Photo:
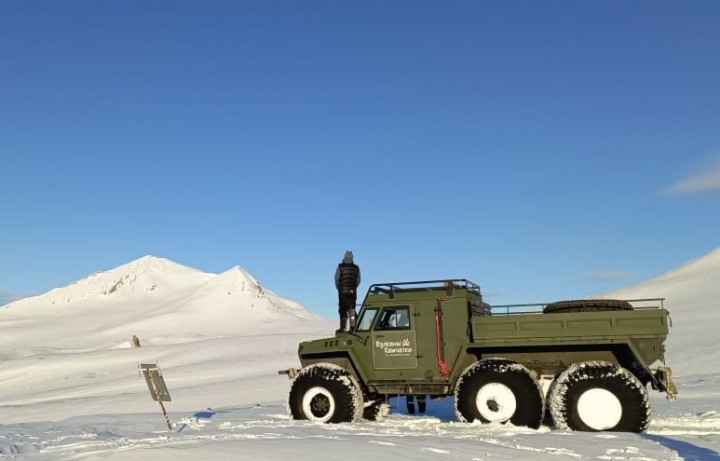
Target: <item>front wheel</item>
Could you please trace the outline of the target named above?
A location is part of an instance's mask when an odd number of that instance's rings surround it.
[[[558,428],[582,431],[642,432],[646,430],[650,419],[650,409],[647,391],[639,379],[626,369],[610,362],[598,361],[589,361],[574,364],[558,376],[551,386],[549,393],[549,408],[553,421]]]
[[[542,391],[528,369],[520,364],[508,360],[498,359],[490,359],[477,362],[466,369],[459,378],[455,391],[455,411],[459,420],[465,422],[479,421],[483,423],[511,423],[517,426],[539,427],[544,414],[544,399]]]
[[[294,379],[291,386],[288,401],[288,405],[292,418],[298,420],[308,420],[321,423],[335,423],[350,422],[361,419],[363,415],[363,399],[359,386],[354,378],[341,367],[333,364],[325,363],[321,364],[315,364],[302,369]]]

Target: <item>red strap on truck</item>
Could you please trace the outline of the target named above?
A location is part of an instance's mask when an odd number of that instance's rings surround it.
[[[440,305],[441,301],[445,300],[445,298],[438,298],[438,302],[437,307],[435,310],[436,343],[436,349],[438,365],[439,370],[441,375],[443,379],[447,380],[451,371],[446,364],[443,359],[442,346],[443,341],[442,334],[441,320],[440,316],[441,312]]]

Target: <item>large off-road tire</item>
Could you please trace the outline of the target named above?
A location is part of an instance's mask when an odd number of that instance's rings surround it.
[[[544,396],[538,383],[527,368],[512,361],[500,359],[489,359],[477,362],[470,366],[461,374],[454,392],[454,403],[456,415],[460,421],[467,422],[479,421],[483,423],[510,423],[517,426],[539,427],[544,414]]]
[[[578,431],[592,431],[641,432],[646,430],[650,420],[650,408],[647,390],[639,380],[628,370],[610,362],[598,361],[589,361],[574,364],[558,376],[551,386],[548,395],[548,406],[555,426],[561,429],[568,429]]]
[[[605,299],[588,299],[586,300],[578,300],[560,301],[547,304],[543,310],[544,313],[558,313],[581,312],[618,311],[619,310],[633,310],[633,306],[629,302],[621,300]]]
[[[341,367],[328,363],[321,363],[308,366],[302,369],[294,379],[289,393],[288,404],[292,418],[298,420],[308,420],[323,423],[334,423],[351,422],[361,419],[363,414],[363,397],[358,384],[354,378]]]

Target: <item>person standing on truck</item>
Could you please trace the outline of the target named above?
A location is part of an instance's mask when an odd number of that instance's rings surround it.
[[[348,316],[351,309],[354,311],[357,299],[357,288],[361,281],[360,268],[354,263],[352,250],[345,251],[344,257],[341,262],[337,267],[334,278],[336,288],[338,292],[340,327],[337,332],[346,332]]]

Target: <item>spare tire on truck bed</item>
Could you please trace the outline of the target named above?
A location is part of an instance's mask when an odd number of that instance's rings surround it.
[[[548,304],[543,308],[543,313],[559,313],[582,312],[616,311],[623,310],[633,310],[632,305],[628,301],[609,299],[588,299],[584,300],[576,300],[560,301]]]

